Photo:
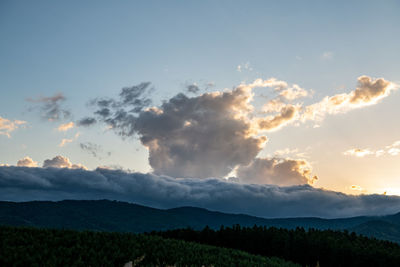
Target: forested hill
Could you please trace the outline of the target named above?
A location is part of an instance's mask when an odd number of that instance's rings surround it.
[[[267,219],[245,215],[239,215],[216,212],[194,207],[186,207],[164,210],[123,202],[104,200],[65,200],[57,202],[43,201],[21,202],[0,202],[0,224],[18,226],[28,226],[85,230],[131,232],[137,233],[190,227],[194,229],[202,229],[207,225],[213,229],[218,229],[221,225],[228,226],[238,224],[242,226],[271,226],[292,229],[299,227],[320,229],[347,230],[391,241],[400,242],[400,214],[376,217],[357,217],[341,219],[301,218]]]
[[[236,249],[253,254],[269,257],[276,257],[301,264],[303,266],[322,266],[326,267],[347,266],[380,266],[384,267],[395,266],[400,266],[400,245],[392,242],[370,238],[346,231],[321,230],[298,228],[289,230],[281,228],[253,226],[254,227],[241,227],[239,224],[232,227],[222,227],[218,230],[214,230],[207,227],[200,231],[189,229],[179,229],[160,232],[153,232],[148,234],[169,238],[216,246]]]
[[[300,265],[274,257],[266,257],[249,254],[243,251],[206,245],[178,240],[165,239],[154,236],[146,236],[128,233],[116,233],[85,231],[22,228],[0,226],[0,266],[118,266],[123,267],[127,262],[129,266],[234,266],[251,267],[260,266],[273,267],[299,267]]]

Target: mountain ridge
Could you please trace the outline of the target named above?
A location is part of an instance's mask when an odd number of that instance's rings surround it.
[[[237,224],[244,226],[251,226],[256,225],[270,227],[293,229],[297,227],[312,228],[323,230],[329,229],[334,230],[347,230],[368,236],[400,243],[400,213],[382,216],[359,216],[346,218],[328,219],[312,217],[278,218],[264,218],[243,214],[234,214],[208,210],[204,208],[187,206],[168,209],[159,209],[138,204],[102,199],[104,200],[75,200],[18,202],[0,201],[0,224],[18,226],[27,226],[49,228],[63,228],[68,229],[139,233],[153,231],[160,231],[188,227],[199,230],[207,226],[217,230],[221,225],[230,226]]]

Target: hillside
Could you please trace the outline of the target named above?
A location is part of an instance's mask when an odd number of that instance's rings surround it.
[[[57,230],[7,227],[1,226],[0,231],[0,266],[121,266],[131,261],[133,266],[251,266],[281,266],[294,267],[298,265],[276,258],[270,258],[248,254],[248,253],[232,249],[222,248],[177,240],[165,239],[154,236],[147,236],[124,233],[88,232],[82,232],[67,230]]]
[[[292,229],[299,227],[321,229],[343,230],[347,229],[361,234],[391,241],[400,242],[400,214],[376,217],[358,217],[338,219],[302,218],[268,219],[244,215],[230,214],[211,211],[202,208],[186,207],[164,210],[123,202],[104,200],[66,200],[57,202],[43,201],[21,202],[0,202],[0,225],[27,226],[84,230],[131,232],[138,233],[190,227],[194,229],[201,229],[208,225],[211,229],[218,229],[221,225],[228,226],[238,224],[242,226],[251,226],[256,225]]]

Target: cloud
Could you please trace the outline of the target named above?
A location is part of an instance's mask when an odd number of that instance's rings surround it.
[[[278,99],[275,98],[267,102],[262,108],[262,112],[267,113],[269,113],[280,112],[286,105],[282,100]]]
[[[259,129],[263,131],[267,131],[279,129],[290,123],[295,121],[298,117],[300,108],[300,106],[296,106],[289,104],[284,106],[283,106],[278,114],[274,116],[268,116],[264,118],[259,119],[258,121],[258,125]]]
[[[134,129],[139,134],[141,142],[149,149],[149,161],[155,172],[159,174],[164,174],[176,177],[218,177],[226,175],[237,165],[249,163],[258,153],[267,139],[263,136],[251,136],[251,123],[244,118],[250,108],[248,101],[251,96],[250,90],[245,86],[240,86],[232,91],[213,93],[207,93],[197,97],[190,98],[182,94],[177,95],[161,106],[159,110],[149,110],[141,113],[135,122]]]
[[[87,169],[86,167],[81,164],[72,164],[68,158],[59,155],[51,159],[46,159],[43,164],[43,168],[59,168],[78,169]]]
[[[246,166],[254,159],[265,145],[267,138],[263,133],[277,130],[294,123],[305,122],[309,120],[318,121],[322,120],[326,114],[334,114],[369,105],[388,95],[394,89],[395,85],[381,78],[375,80],[366,76],[362,76],[358,79],[359,85],[354,91],[325,98],[321,101],[305,107],[297,99],[308,95],[308,91],[295,84],[289,86],[287,82],[272,78],[267,80],[257,79],[251,83],[242,83],[234,88],[191,96],[180,93],[165,101],[159,106],[150,106],[151,102],[147,96],[151,87],[150,83],[142,83],[134,87],[123,88],[118,98],[96,98],[91,104],[97,108],[94,112],[95,119],[106,124],[111,129],[123,138],[138,137],[142,144],[149,150],[149,162],[155,174],[161,174],[177,177],[194,177],[198,178],[215,177],[223,177],[239,166]],[[256,91],[262,88],[270,88],[275,97],[264,106],[261,111],[253,102]]]
[[[393,156],[395,156],[399,155],[400,151],[400,149],[398,148],[391,148],[386,152],[389,154]]]
[[[331,218],[364,215],[380,215],[398,212],[400,208],[400,197],[381,195],[348,195],[337,192],[314,188],[308,185],[302,185],[286,187],[271,185],[242,184],[221,179],[198,179],[194,178],[180,179],[141,173],[128,173],[118,170],[97,169],[96,171],[87,171],[82,169],[50,168],[0,167],[0,200],[17,201],[41,200],[84,199],[111,199],[136,203],[161,208],[169,208],[185,206],[193,206],[206,208],[223,212],[242,213],[264,217],[292,217],[315,216]]]
[[[400,154],[400,141],[395,141],[394,143],[385,147],[374,151],[374,150],[367,149],[353,148],[348,150],[343,153],[345,155],[351,156],[362,157],[370,155],[373,155],[377,157],[384,155],[396,156]]]
[[[376,154],[372,151],[368,149],[364,149],[352,148],[354,149],[350,149],[344,152],[344,155],[347,155],[359,157],[363,157],[368,155],[372,155]]]
[[[63,138],[60,143],[59,146],[60,147],[64,147],[65,145],[74,141],[79,137],[80,133],[79,132],[75,134],[73,138],[67,139],[69,138]]]
[[[321,59],[324,60],[332,60],[334,56],[334,53],[331,51],[327,51],[325,52],[321,55]]]
[[[50,121],[57,121],[63,119],[69,118],[71,114],[70,111],[62,107],[62,103],[66,100],[66,98],[62,93],[58,93],[51,97],[40,97],[36,99],[30,98],[27,99],[28,102],[37,103],[36,109],[38,107],[41,111],[41,115],[43,119]]]
[[[16,120],[13,121],[2,117],[0,115],[0,135],[4,135],[8,137],[9,139],[11,136],[11,132],[12,132],[20,127],[25,124],[26,124],[26,121]]]
[[[357,88],[349,93],[338,94],[333,96],[328,96],[319,102],[305,107],[302,116],[302,121],[311,120],[320,121],[328,114],[344,113],[351,110],[376,104],[385,97],[389,96],[391,92],[397,89],[399,86],[382,78],[374,79],[367,76],[362,76],[358,78],[358,84]]]
[[[349,189],[352,190],[356,191],[360,191],[360,192],[365,190],[360,186],[358,185],[351,185]]]
[[[136,114],[130,111],[128,106],[124,109],[107,106],[107,110],[100,109],[96,113],[101,120],[106,123],[122,137],[138,135],[143,145],[149,149],[149,161],[155,173],[170,175],[176,177],[202,177],[223,176],[227,174],[236,166],[242,164],[248,164],[258,153],[267,139],[263,136],[256,136],[252,131],[252,122],[247,117],[253,108],[250,104],[253,87],[267,87],[276,82],[275,80],[267,81],[257,80],[250,85],[243,84],[230,91],[206,93],[198,96],[189,97],[181,93],[164,102],[160,107],[147,108]]]
[[[38,167],[38,166],[37,162],[33,161],[33,159],[28,156],[27,156],[22,159],[18,160],[17,165],[19,167]]]
[[[101,146],[100,145],[89,142],[85,142],[87,143],[80,143],[80,148],[84,151],[90,154],[94,157],[97,157],[101,159],[101,158],[104,153],[104,152]],[[111,152],[110,152],[105,153],[109,156],[110,154],[111,156]]]
[[[256,158],[247,166],[240,166],[237,170],[237,175],[241,182],[245,183],[268,184],[273,184],[283,186],[298,185],[307,184],[311,184],[318,178],[312,175],[312,169],[310,164],[305,160],[299,160],[275,158]]]
[[[308,147],[307,146],[306,151],[302,152],[298,151],[300,150],[296,148],[293,149],[287,148],[277,150],[274,152],[274,156],[278,158],[285,156],[294,156],[298,158],[305,158],[309,157],[307,153],[307,151],[311,149],[312,148]]]
[[[295,84],[291,87],[281,91],[279,95],[286,99],[291,101],[296,99],[308,96],[308,91],[302,88],[296,84]]]
[[[94,125],[97,122],[95,118],[90,117],[87,117],[80,119],[77,123],[78,126],[81,126],[86,127]]]
[[[238,72],[242,72],[242,70],[252,71],[253,69],[250,64],[250,62],[246,62],[245,64],[239,65],[238,65],[236,69],[237,69]]]
[[[199,85],[195,82],[193,83],[186,83],[184,87],[185,87],[187,93],[196,94],[200,92],[202,90],[200,85]],[[202,87],[204,91],[205,91],[215,86],[215,83],[213,82],[203,82],[203,83]]]
[[[58,131],[63,132],[67,131],[73,128],[74,128],[75,125],[74,122],[68,122],[70,123],[61,124],[57,129]]]
[[[186,88],[187,92],[196,94],[196,92],[197,94],[200,90],[199,86],[195,83],[187,85],[186,84]]]

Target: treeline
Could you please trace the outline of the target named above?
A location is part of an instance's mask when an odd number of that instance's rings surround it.
[[[307,266],[356,266],[400,266],[400,245],[386,241],[369,238],[345,231],[321,230],[297,228],[293,230],[262,227],[242,227],[237,225],[232,227],[221,227],[220,230],[213,230],[207,227],[201,231],[197,231],[190,229],[185,229],[171,230],[163,232],[152,232],[151,235],[157,235],[163,237],[195,242],[228,248],[232,248],[267,257],[273,256],[281,258]]]
[[[133,266],[289,266],[299,266],[277,258],[269,258],[252,255],[241,251],[187,242],[180,240],[166,239],[156,236],[149,236],[124,233],[118,233],[83,231],[22,228],[0,226],[0,266],[122,266],[131,260]]]

